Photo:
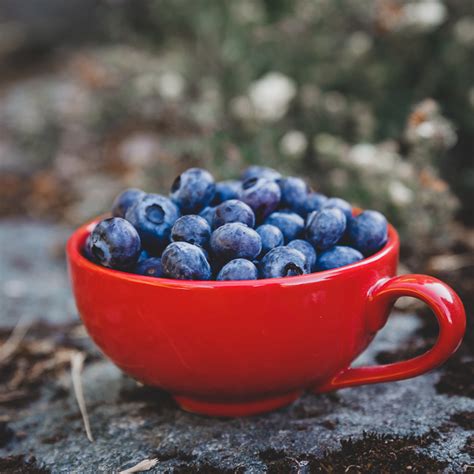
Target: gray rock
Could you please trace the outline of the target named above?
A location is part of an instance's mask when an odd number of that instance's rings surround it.
[[[66,275],[66,268],[64,256],[64,246],[70,231],[63,227],[28,221],[14,219],[0,221],[0,300],[0,328],[14,325],[19,318],[29,321],[43,321],[56,324],[72,322],[77,320],[76,312]]]

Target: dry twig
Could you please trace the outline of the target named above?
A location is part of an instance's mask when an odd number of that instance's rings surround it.
[[[0,348],[0,363],[5,362],[13,355],[21,343],[25,336],[28,330],[32,324],[31,320],[24,322],[22,317],[20,318],[9,337],[5,342]]]
[[[130,474],[134,473],[147,471],[152,468],[158,463],[158,459],[154,458],[155,459],[146,459],[142,461],[128,469],[119,472],[119,474]]]
[[[94,441],[91,431],[89,419],[86,406],[83,392],[81,374],[85,358],[85,354],[80,352],[75,352],[71,357],[71,375],[75,397],[76,397],[82,417],[86,433],[88,439],[92,442]]]

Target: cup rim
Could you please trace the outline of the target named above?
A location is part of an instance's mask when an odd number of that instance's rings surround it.
[[[389,222],[388,227],[388,239],[384,247],[372,255],[358,262],[343,267],[297,276],[252,280],[237,280],[227,281],[207,280],[181,280],[140,275],[104,267],[90,261],[83,255],[81,251],[87,237],[95,226],[104,216],[98,216],[75,230],[67,241],[66,253],[70,263],[85,270],[114,279],[153,286],[179,288],[185,289],[202,288],[262,287],[278,285],[283,286],[289,286],[312,283],[323,280],[332,279],[342,274],[350,274],[366,268],[382,260],[388,255],[399,250],[399,237],[395,228]]]

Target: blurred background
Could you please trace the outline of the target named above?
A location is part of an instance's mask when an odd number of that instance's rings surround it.
[[[463,0],[372,1],[358,0],[244,0],[237,2],[166,0],[45,0],[38,2],[0,0],[0,217],[18,216],[75,226],[109,208],[114,196],[127,185],[155,192],[167,192],[175,175],[189,166],[207,166],[218,179],[234,177],[249,163],[267,164],[285,172],[305,176],[316,190],[346,198],[357,205],[382,210],[397,227],[403,238],[403,261],[407,269],[448,275],[466,298],[474,293],[473,272],[474,216],[474,3]]]

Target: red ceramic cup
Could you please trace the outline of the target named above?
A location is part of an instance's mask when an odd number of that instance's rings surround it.
[[[218,416],[242,416],[268,411],[292,402],[305,390],[321,392],[359,385],[400,380],[419,375],[443,363],[460,345],[465,329],[465,315],[462,303],[454,291],[440,280],[424,275],[395,276],[398,259],[399,241],[396,231],[390,225],[388,243],[375,255],[346,267],[302,276],[252,281],[185,281],[147,277],[112,270],[93,264],[81,255],[81,250],[93,224],[80,227],[68,241],[67,252],[71,282],[80,315],[91,337],[107,356],[126,373],[145,384],[155,386],[170,392],[181,407],[189,411]],[[422,355],[406,361],[380,366],[350,368],[352,361],[365,349],[385,323],[394,301],[403,295],[421,299],[431,308],[439,323],[439,337],[434,347]]]

